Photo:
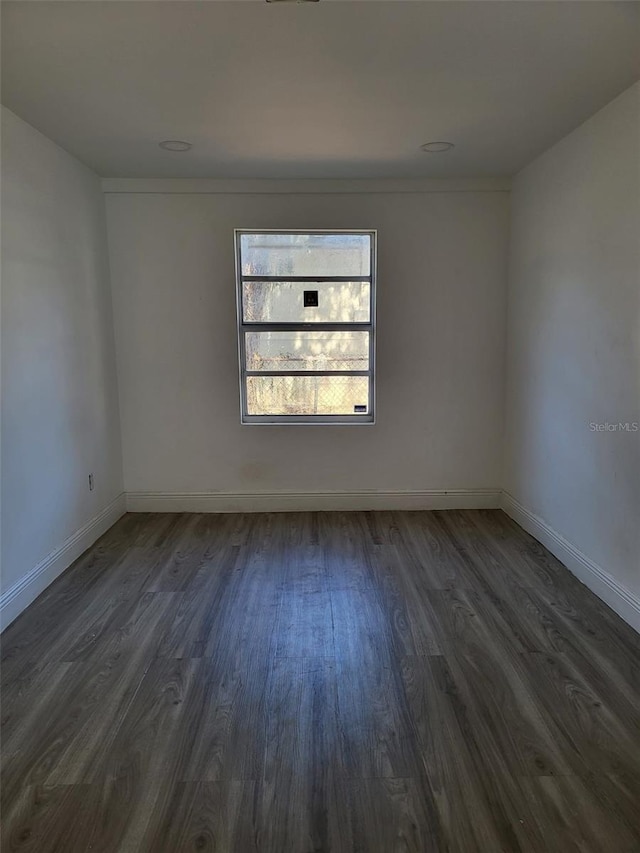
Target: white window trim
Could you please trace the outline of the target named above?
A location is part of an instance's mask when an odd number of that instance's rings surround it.
[[[369,229],[253,229],[234,229],[236,283],[237,327],[240,389],[241,424],[245,425],[256,424],[324,425],[369,425],[375,423],[375,348],[377,256],[377,231]],[[370,314],[368,323],[247,323],[243,321],[242,286],[243,281],[257,280],[262,281],[283,280],[282,276],[275,277],[263,276],[242,276],[240,236],[245,234],[365,234],[370,236],[370,275],[361,277],[355,276],[335,276],[287,277],[287,281],[331,282],[340,281],[368,281],[370,285]],[[250,371],[246,369],[245,332],[264,331],[346,331],[353,330],[369,332],[369,369],[364,371]],[[249,415],[247,411],[246,388],[246,377],[252,375],[299,375],[339,375],[343,376],[356,375],[369,376],[369,389],[368,412],[363,414],[319,415]]]

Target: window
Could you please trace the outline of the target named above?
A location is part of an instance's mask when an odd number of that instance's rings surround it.
[[[237,295],[242,423],[371,423],[374,419],[375,288],[376,234],[371,231],[254,231],[236,230]]]

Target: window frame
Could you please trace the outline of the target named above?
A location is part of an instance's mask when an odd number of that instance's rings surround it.
[[[375,368],[377,249],[377,231],[373,229],[261,229],[235,228],[234,233],[238,351],[240,391],[241,424],[346,425],[369,425],[375,423]],[[366,276],[247,276],[242,276],[241,237],[245,234],[342,234],[367,235],[370,239],[370,274]],[[245,322],[243,307],[243,281],[267,281],[316,282],[365,281],[369,283],[369,322],[332,322],[286,322],[282,323]],[[349,371],[257,371],[246,369],[246,332],[259,331],[315,331],[365,331],[369,333],[369,365],[367,370]],[[362,414],[306,415],[249,415],[247,409],[247,376],[367,376],[369,380],[368,412]]]

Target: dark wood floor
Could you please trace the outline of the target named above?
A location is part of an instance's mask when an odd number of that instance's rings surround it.
[[[500,512],[326,513],[231,515],[126,515],[3,634],[2,775],[3,851],[55,851],[273,853],[444,851],[494,853],[509,851],[627,853],[640,851],[640,642],[636,634],[573,578],[550,554]]]

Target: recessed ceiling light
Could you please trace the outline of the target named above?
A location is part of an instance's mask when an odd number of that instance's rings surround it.
[[[192,148],[192,144],[188,142],[184,141],[176,140],[167,140],[159,142],[159,145],[162,149],[173,152],[186,152]]]
[[[453,143],[445,141],[432,141],[424,144],[420,146],[422,151],[428,153],[443,153],[452,150],[455,146]]]

